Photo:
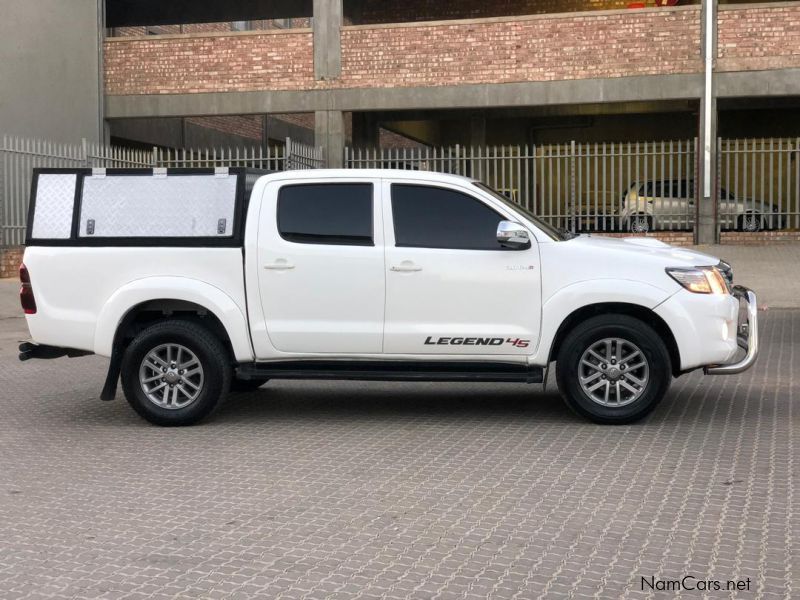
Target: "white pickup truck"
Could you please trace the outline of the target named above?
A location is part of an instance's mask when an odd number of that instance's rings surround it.
[[[555,363],[558,386],[567,404],[579,414],[600,423],[628,423],[647,415],[663,397],[673,377],[700,368],[711,374],[739,373],[753,364],[757,354],[756,296],[751,290],[733,284],[731,267],[713,257],[650,240],[565,235],[474,179],[437,173],[387,170],[315,170],[264,174],[236,168],[214,169],[37,170],[34,174],[24,263],[21,267],[21,298],[32,340],[20,345],[20,359],[97,354],[111,359],[102,399],[114,399],[119,378],[128,402],[146,420],[161,425],[190,425],[210,415],[230,390],[255,388],[274,378],[434,381],[544,382],[549,364]]]

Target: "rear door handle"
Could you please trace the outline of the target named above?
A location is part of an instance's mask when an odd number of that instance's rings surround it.
[[[271,270],[287,270],[294,269],[296,266],[283,259],[278,259],[273,263],[269,263],[264,265],[264,269]]]
[[[403,261],[398,265],[392,266],[389,270],[396,272],[417,272],[422,270],[422,267],[417,265],[410,261]]]

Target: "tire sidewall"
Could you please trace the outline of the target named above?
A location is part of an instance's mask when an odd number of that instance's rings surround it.
[[[160,425],[188,425],[198,422],[214,411],[230,384],[230,369],[221,358],[222,346],[203,327],[190,323],[184,323],[173,321],[158,324],[147,329],[137,336],[126,350],[123,359],[121,375],[123,388],[128,401],[138,414],[152,423]],[[148,399],[141,387],[139,379],[140,366],[146,355],[157,346],[168,343],[174,343],[182,345],[192,351],[201,363],[204,376],[203,388],[197,399],[187,406],[179,409],[166,409],[156,405]]]
[[[557,360],[557,371],[558,385],[568,405],[577,413],[598,423],[628,423],[640,419],[652,411],[663,397],[671,382],[672,368],[669,354],[663,342],[654,330],[637,319],[621,315],[592,318],[568,335],[561,347]],[[617,337],[628,340],[638,346],[648,361],[650,378],[644,393],[632,403],[621,407],[610,407],[601,405],[594,401],[584,392],[579,382],[579,364],[584,351],[598,341],[608,337]]]

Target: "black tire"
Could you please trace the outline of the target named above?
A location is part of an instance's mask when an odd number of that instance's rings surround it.
[[[567,404],[574,412],[597,423],[608,424],[622,424],[634,422],[649,414],[663,398],[671,382],[672,368],[669,352],[658,333],[641,320],[625,315],[599,315],[582,322],[569,332],[560,346],[557,357],[556,372],[559,391]],[[582,387],[579,379],[581,371],[581,358],[588,349],[598,342],[608,338],[619,338],[636,345],[647,360],[649,376],[638,398],[623,406],[606,406],[592,399]]]
[[[764,227],[764,221],[759,212],[751,212],[739,216],[737,222],[737,230],[744,232],[760,232]],[[751,226],[746,222],[750,220]]]
[[[628,217],[627,228],[630,233],[650,233],[653,229],[653,218],[642,213],[638,213]]]
[[[153,324],[138,334],[124,352],[121,374],[122,386],[127,400],[131,406],[141,417],[154,424],[164,426],[180,426],[194,424],[207,417],[217,408],[229,389],[232,375],[231,359],[223,343],[207,329],[199,324],[184,320],[169,320]],[[203,377],[199,395],[186,406],[179,408],[162,408],[148,398],[140,381],[140,369],[146,356],[155,349],[165,344],[178,344],[193,352],[202,368]]]
[[[269,378],[261,378],[245,380],[245,379],[234,378],[231,383],[230,392],[251,392],[256,390],[269,381]]]

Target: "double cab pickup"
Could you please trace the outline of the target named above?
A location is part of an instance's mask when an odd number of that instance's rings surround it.
[[[732,267],[717,258],[647,238],[616,239],[563,233],[475,179],[439,173],[392,170],[312,170],[263,173],[237,168],[203,169],[40,169],[34,173],[20,297],[32,339],[20,346],[20,359],[96,354],[111,359],[101,398],[114,399],[118,381],[135,412],[157,425],[189,425],[209,416],[231,390],[256,389],[272,379],[341,379],[543,383],[553,363],[559,390],[570,409],[599,423],[628,423],[646,416],[664,396],[673,378],[700,368],[711,374],[741,373],[756,361],[758,342],[755,293],[733,283]]]

